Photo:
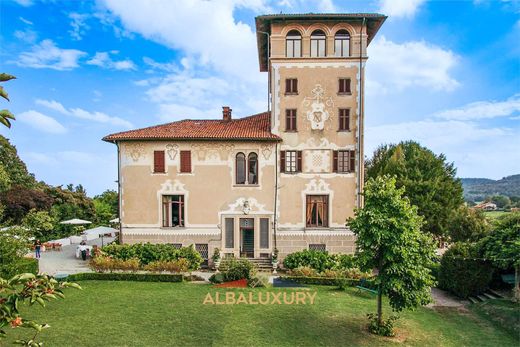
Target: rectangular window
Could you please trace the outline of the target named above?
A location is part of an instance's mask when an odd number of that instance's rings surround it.
[[[225,218],[225,247],[228,248],[234,248],[234,218]]]
[[[191,173],[191,151],[180,151],[180,172],[183,173]]]
[[[341,94],[350,94],[351,92],[351,82],[350,78],[340,78],[339,80],[339,84],[338,93]]]
[[[267,218],[260,218],[260,248],[269,248],[269,219]]]
[[[286,85],[285,94],[288,95],[293,95],[298,94],[298,80],[295,78],[289,78],[287,79],[286,80]]]
[[[195,249],[201,256],[204,260],[205,261],[201,264],[207,266],[208,260],[208,244],[195,244]]]
[[[339,131],[350,131],[350,109],[339,109]]]
[[[326,252],[326,245],[324,244],[309,244],[309,250],[318,251]]]
[[[297,110],[295,109],[287,109],[286,112],[286,131],[296,131],[297,129]]]
[[[154,173],[164,173],[165,171],[165,152],[163,151],[154,151]]]
[[[307,195],[306,204],[306,227],[328,227],[328,195]]]
[[[173,243],[172,246],[173,244],[173,248],[177,249],[181,249],[182,247],[182,243]]]
[[[355,150],[341,150],[339,151],[333,151],[333,171],[335,172],[342,173],[355,172]]]
[[[325,53],[326,49],[325,50],[326,45],[326,41],[324,37],[321,39],[315,39],[311,38],[311,57],[325,57]]]
[[[162,197],[162,215],[163,227],[185,227],[184,212],[184,195],[166,195]]]
[[[281,151],[281,172],[290,173],[301,172],[302,164],[302,151]]]
[[[287,39],[286,42],[286,57],[292,58],[296,58],[301,57],[301,38],[297,38],[299,39]]]

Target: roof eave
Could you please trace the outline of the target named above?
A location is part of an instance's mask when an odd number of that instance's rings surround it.
[[[279,142],[283,140],[279,137],[275,138],[206,138],[202,137],[198,138],[159,137],[144,137],[122,138],[115,138],[105,137],[101,139],[106,142],[113,143],[127,141],[177,141],[181,142],[198,141],[216,141],[221,142],[225,141],[232,142],[249,142],[253,141],[264,142]]]

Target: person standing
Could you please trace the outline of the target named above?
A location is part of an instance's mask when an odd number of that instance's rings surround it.
[[[36,240],[35,245],[35,256],[38,260],[41,256],[41,245],[42,247],[40,240]]]

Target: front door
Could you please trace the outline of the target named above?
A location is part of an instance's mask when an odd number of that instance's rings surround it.
[[[240,253],[240,257],[254,258],[254,219],[250,218],[241,218],[240,221],[241,246]]]

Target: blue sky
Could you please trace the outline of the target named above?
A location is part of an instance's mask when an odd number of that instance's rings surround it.
[[[164,0],[144,1],[120,0],[74,1],[0,0],[0,69],[19,78],[4,85],[12,98],[7,107],[18,116],[11,130],[0,128],[0,134],[9,138],[36,177],[50,184],[82,183],[90,196],[116,186],[116,147],[100,140],[109,133],[187,118],[218,118],[223,105],[231,105],[235,118],[266,110],[267,75],[258,71],[254,25],[254,16],[269,13],[346,12],[378,12],[390,16],[370,46],[366,88],[366,153],[370,154],[379,144],[413,139],[454,161],[460,177],[487,177],[495,179],[520,172],[520,3],[516,1],[438,1],[404,0],[344,1],[263,0],[175,1]]]

